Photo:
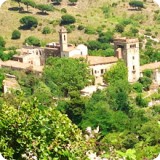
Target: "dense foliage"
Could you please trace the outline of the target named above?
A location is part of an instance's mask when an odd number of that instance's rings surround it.
[[[76,90],[80,90],[86,85],[89,83],[89,78],[90,76],[89,71],[86,64],[83,59],[81,60],[76,59],[60,58],[49,58],[47,61],[44,71],[44,75],[46,84],[51,88],[51,91],[57,95],[61,95],[68,96],[69,92]]]
[[[37,27],[38,23],[37,19],[35,17],[31,16],[25,16],[20,19],[20,23],[23,24],[22,28],[25,29],[31,29],[33,27]]]
[[[12,33],[12,37],[10,38],[15,39],[19,39],[21,36],[21,34],[19,30],[14,30]]]

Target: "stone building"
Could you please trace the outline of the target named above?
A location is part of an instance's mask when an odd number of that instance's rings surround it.
[[[135,39],[119,38],[114,40],[115,55],[116,55],[118,59],[123,59],[125,62],[128,69],[128,81],[132,83],[137,81],[140,77],[140,66],[139,49],[139,40],[137,38]]]

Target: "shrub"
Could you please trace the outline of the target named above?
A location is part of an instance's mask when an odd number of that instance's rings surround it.
[[[67,12],[66,8],[62,8],[61,11],[63,13],[67,13]]]
[[[120,33],[124,32],[124,26],[122,24],[118,24],[115,26],[115,30]]]
[[[23,17],[20,19],[20,23],[23,24],[22,28],[25,29],[29,29],[33,27],[37,27],[38,23],[38,21],[35,17],[31,16],[26,16],[24,17]]]
[[[135,91],[139,93],[141,93],[143,89],[143,85],[141,83],[137,82],[132,85],[132,86]]]
[[[27,43],[29,45],[40,46],[40,40],[37,38],[33,36],[29,36],[29,37],[25,39],[25,43]]]
[[[48,27],[44,27],[42,33],[45,34],[50,34],[51,33],[51,29],[47,26]]]
[[[12,37],[10,38],[15,39],[19,39],[21,36],[21,34],[19,30],[14,30],[12,33]]]
[[[87,34],[96,34],[96,30],[94,28],[90,27],[86,27],[84,32]]]
[[[64,14],[61,18],[61,25],[65,25],[75,23],[76,21],[75,17],[71,15],[67,14],[65,16]]]
[[[85,27],[83,25],[79,25],[77,29],[79,30],[83,30]]]
[[[68,33],[70,33],[75,30],[75,25],[68,25],[66,28]]]
[[[5,41],[3,38],[3,37],[0,36],[0,47],[5,47],[6,42]]]

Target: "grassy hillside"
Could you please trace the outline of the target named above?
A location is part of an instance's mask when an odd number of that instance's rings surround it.
[[[49,12],[48,11],[49,15],[38,15],[39,10],[29,7],[29,13],[19,13],[16,9],[16,11],[11,10],[15,7],[18,7],[18,4],[10,0],[9,0],[3,4],[0,10],[0,35],[3,36],[7,43],[6,46],[15,46],[20,47],[24,41],[24,39],[31,35],[35,36],[42,40],[44,43],[58,40],[59,20],[60,22],[61,17],[64,13],[60,9],[65,8],[69,14],[73,15],[76,19],[76,24],[75,22],[76,29],[70,33],[69,36],[69,41],[73,43],[76,42],[91,40],[96,38],[98,34],[91,34],[89,35],[84,33],[84,30],[81,31],[77,30],[77,25],[83,25],[84,27],[88,27],[95,31],[101,30],[105,31],[109,29],[112,30],[116,27],[114,26],[126,19],[132,21],[132,24],[130,24],[125,27],[125,31],[123,35],[130,30],[131,27],[135,27],[140,31],[138,32],[142,34],[149,30],[150,34],[157,37],[160,37],[160,33],[157,33],[160,28],[160,24],[155,19],[155,14],[158,16],[159,12],[155,13],[158,9],[158,6],[153,3],[149,2],[145,2],[145,8],[140,11],[131,10],[130,6],[128,4],[128,0],[111,0],[113,1],[107,0],[78,0],[78,3],[74,6],[68,5],[68,0],[63,0],[62,4],[58,6],[54,6],[55,10],[53,12]],[[33,30],[20,30],[22,35],[20,40],[12,40],[11,37],[12,32],[20,26],[19,19],[26,15],[30,15],[34,16],[39,20],[39,24],[37,28]],[[46,26],[51,27],[52,33],[47,35],[42,34],[42,29]],[[36,0],[36,2],[41,3],[47,3],[47,0]],[[22,5],[25,11],[27,6]]]

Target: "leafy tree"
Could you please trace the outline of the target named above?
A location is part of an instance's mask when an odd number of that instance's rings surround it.
[[[61,5],[62,0],[51,0],[52,2],[59,5],[60,3]]]
[[[61,95],[68,96],[68,93],[72,91],[80,90],[86,85],[89,83],[90,76],[87,64],[82,60],[82,61],[78,59],[62,58],[49,58],[47,61],[44,71],[44,75],[46,83],[51,89],[52,93],[54,93],[57,95],[59,92]]]
[[[139,1],[136,0],[129,2],[129,5],[134,8],[138,8],[139,11],[140,9],[145,7],[144,6],[144,5],[142,1]]]
[[[115,27],[115,30],[120,33],[124,32],[125,27],[123,27],[125,26],[121,24],[117,24]]]
[[[50,88],[46,86],[43,82],[39,81],[38,85],[37,82],[38,81],[36,81],[33,87],[34,91],[33,92],[33,97],[37,97],[40,103],[44,105],[46,105],[46,106],[51,104],[53,97],[52,99],[52,94]]]
[[[73,5],[79,0],[69,0],[69,2],[73,4]]]
[[[31,29],[33,27],[37,27],[38,23],[38,21],[35,17],[31,16],[25,16],[20,19],[20,23],[23,24],[23,28],[26,29]]]
[[[60,102],[58,105],[57,109],[61,111],[63,113],[67,114],[68,116],[72,121],[74,123],[78,125],[80,125],[80,124],[82,120],[82,116],[84,112],[85,108],[85,102],[84,98],[80,97],[80,93],[76,91],[73,91],[69,93],[70,98],[71,96],[70,100]]]
[[[75,23],[76,21],[75,17],[71,15],[67,14],[65,16],[64,14],[61,18],[61,25],[65,25]]]
[[[21,34],[19,30],[14,30],[12,33],[12,39],[19,39],[21,36]]]
[[[143,85],[141,83],[137,82],[132,85],[132,86],[135,91],[139,93],[141,93],[143,90]]]
[[[51,33],[51,29],[48,27],[44,27],[42,33],[45,34],[50,34]]]
[[[130,90],[129,86],[127,72],[128,74],[127,67],[126,68],[125,63],[122,61],[118,61],[118,63],[112,67],[111,67],[109,71],[105,73],[104,77],[105,81],[109,84],[109,87],[107,89],[107,96],[108,102],[112,108],[112,109],[117,110],[129,111],[128,110],[129,105],[128,100],[128,95]]]
[[[40,46],[41,44],[39,39],[33,36],[28,36],[30,37],[26,38],[24,43],[29,45]]]
[[[53,6],[52,6],[48,4],[40,4],[36,6],[42,13],[46,13],[48,11],[53,11]]]
[[[139,106],[143,107],[147,107],[148,105],[148,101],[147,100],[143,98],[141,94],[139,94],[138,96],[137,94],[136,100],[136,104]]]
[[[8,53],[4,53],[3,50],[0,50],[0,59],[4,61],[6,61],[12,59],[13,55],[17,54],[18,53],[14,50],[9,51]]]
[[[139,81],[143,86],[144,91],[145,90],[149,90],[149,88],[152,82],[152,79],[145,76],[144,77],[140,77]]]
[[[99,91],[97,93],[93,94],[92,98],[86,103],[85,110],[83,116],[82,123],[81,121],[81,126],[84,130],[87,126],[90,126],[94,128],[95,126],[99,126],[101,131],[103,135],[105,135],[110,132],[115,131],[123,131],[125,128],[125,126],[128,122],[128,118],[126,114],[120,111],[115,112],[115,111],[112,110],[106,100],[106,93],[102,91],[103,92]]]
[[[116,81],[121,80],[128,81],[128,77],[127,74],[128,76],[128,71],[126,66],[124,62],[125,61],[118,61],[118,63],[112,67],[111,67],[109,71],[105,73],[104,78],[106,82],[110,84],[114,84]]]
[[[25,4],[27,7],[27,12],[29,7],[29,6],[34,7],[36,6],[36,3],[34,1],[30,0],[21,0],[21,3]]]
[[[2,83],[4,79],[4,73],[1,69],[0,72],[0,90],[2,90],[2,86],[3,84]]]
[[[5,41],[1,35],[0,37],[0,47],[5,47],[6,42]]]
[[[12,96],[12,100],[11,104],[7,101],[3,103],[0,114],[0,137],[1,135],[0,143],[0,147],[1,153],[5,158],[10,159],[17,159],[15,160],[25,159],[78,159],[79,156],[82,159],[86,159],[86,152],[90,149],[94,149],[93,145],[87,146],[85,141],[80,130],[73,124],[71,122],[66,115],[63,115],[53,107],[49,106],[45,107],[39,104],[36,99],[32,100],[25,100],[23,95],[20,93],[18,97],[14,95]],[[81,149],[78,147],[81,146]]]

